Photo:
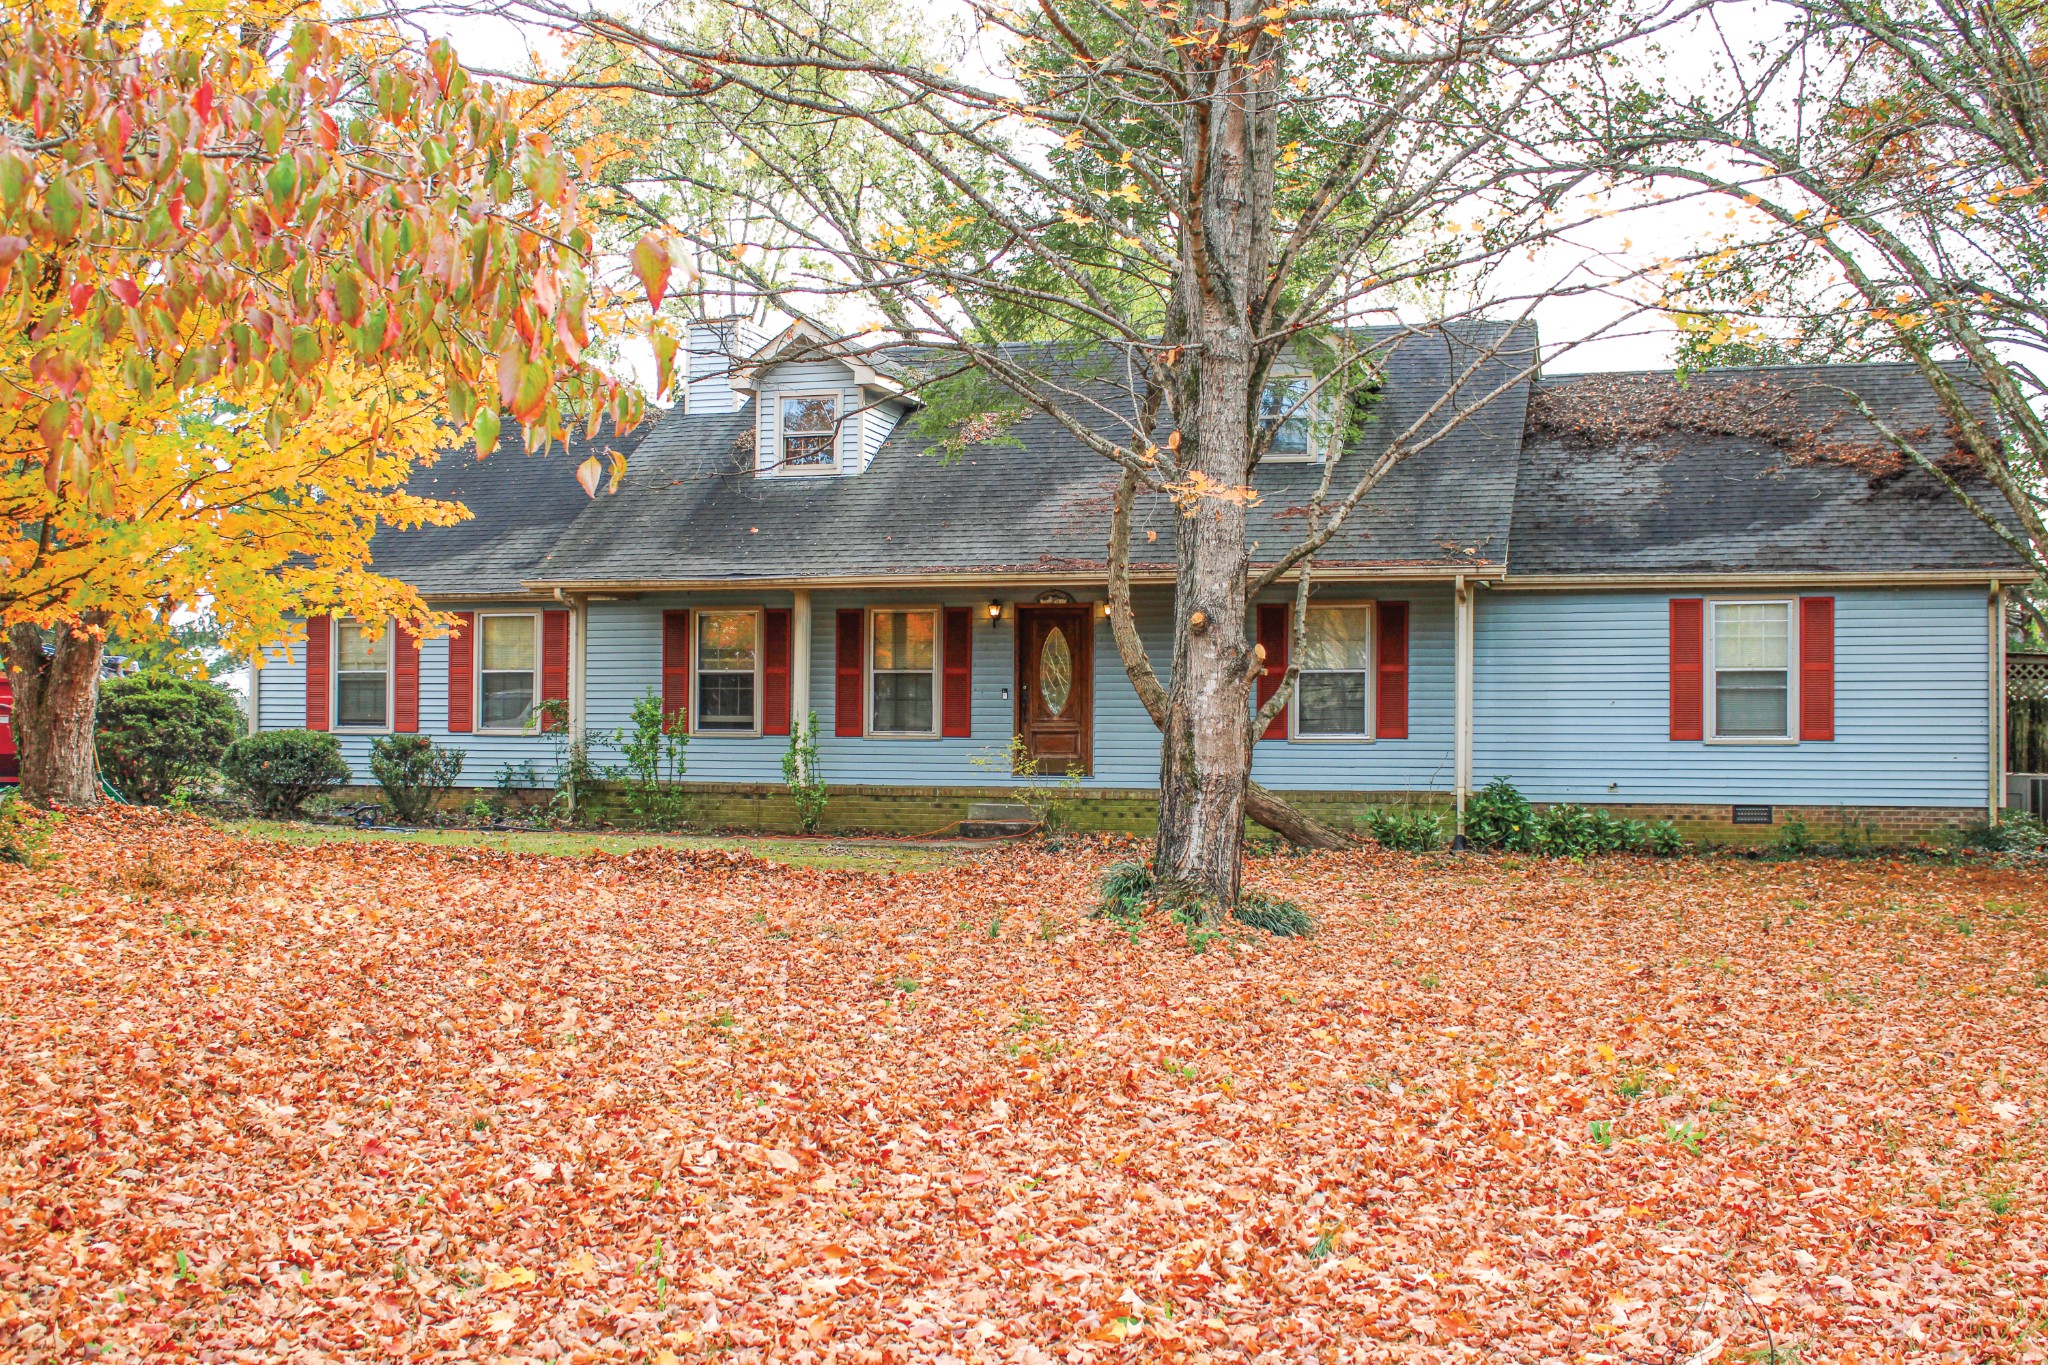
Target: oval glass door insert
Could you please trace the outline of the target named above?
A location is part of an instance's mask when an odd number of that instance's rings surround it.
[[[1057,717],[1063,713],[1071,696],[1073,680],[1073,658],[1070,647],[1061,629],[1053,627],[1042,644],[1038,665],[1040,696],[1048,716]]]

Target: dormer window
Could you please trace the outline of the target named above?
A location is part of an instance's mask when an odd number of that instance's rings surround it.
[[[1270,380],[1261,394],[1260,427],[1269,438],[1265,459],[1302,461],[1310,458],[1310,393],[1312,382],[1308,377],[1285,377]]]
[[[780,466],[783,473],[829,473],[837,469],[838,398],[834,395],[784,396],[780,401]]]

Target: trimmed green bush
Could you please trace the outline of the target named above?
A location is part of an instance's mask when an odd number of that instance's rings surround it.
[[[236,739],[221,758],[221,771],[231,785],[245,795],[261,814],[286,817],[296,816],[304,803],[315,795],[346,783],[351,774],[333,734],[303,730],[278,730]]]
[[[1443,818],[1439,813],[1429,810],[1386,807],[1372,809],[1365,819],[1371,837],[1382,847],[1392,850],[1418,852],[1431,851],[1442,848],[1448,840]]]
[[[1537,818],[1531,806],[1511,781],[1504,777],[1495,779],[1467,801],[1465,826],[1468,843],[1482,849],[1515,852],[1535,851],[1537,846]]]
[[[396,734],[379,737],[373,744],[370,769],[399,821],[415,824],[421,817],[432,812],[460,776],[464,758],[463,751],[441,747],[427,736],[416,734]]]
[[[245,725],[233,694],[211,682],[161,671],[147,671],[106,681],[102,689],[96,718],[98,763],[106,777],[127,799],[155,805],[168,799],[182,782],[206,776],[218,766],[225,751],[241,734]]]

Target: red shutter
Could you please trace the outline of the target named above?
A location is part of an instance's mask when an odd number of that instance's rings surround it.
[[[474,646],[475,612],[455,613],[456,626],[449,639],[448,696],[447,730],[452,733],[468,733],[474,730]]]
[[[769,609],[764,612],[763,635],[763,732],[768,735],[788,735],[791,730],[791,640],[792,612],[787,609]]]
[[[570,612],[563,610],[550,610],[542,612],[541,701],[568,701]],[[551,730],[557,728],[544,717],[541,729]]]
[[[690,613],[687,609],[662,612],[662,712],[672,727],[679,726],[687,729],[691,681],[690,657],[691,645]]]
[[[1256,683],[1256,704],[1262,708],[1279,687],[1287,669],[1289,652],[1290,607],[1286,604],[1260,604],[1257,609],[1257,643],[1265,648],[1264,664]],[[1284,706],[1273,718],[1260,738],[1265,739],[1287,739],[1287,713]]]
[[[946,607],[943,613],[942,695],[942,735],[949,737],[972,737],[971,702],[973,616],[971,609],[966,607]]]
[[[1835,600],[1831,597],[1800,598],[1800,702],[1799,738],[1806,741],[1832,741],[1835,737]]]
[[[1375,707],[1375,736],[1380,739],[1406,739],[1408,735],[1409,705],[1409,604],[1405,602],[1379,602],[1375,611],[1377,635],[1375,654],[1376,680]]]
[[[418,733],[420,729],[419,718],[419,684],[420,648],[418,638],[408,629],[399,624],[394,632],[394,682],[393,729],[395,733]]]
[[[865,687],[862,655],[864,635],[864,613],[858,609],[843,609],[837,612],[835,670],[835,734],[844,737],[861,737],[864,733]]]
[[[1671,599],[1669,606],[1669,739],[1676,741],[1698,741],[1704,738],[1703,599]]]
[[[326,732],[330,727],[332,619],[325,615],[308,618],[307,625],[305,692],[305,729]]]

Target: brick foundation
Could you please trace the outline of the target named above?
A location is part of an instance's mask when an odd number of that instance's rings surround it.
[[[1899,844],[1929,839],[1984,819],[1980,809],[1951,807],[1776,806],[1769,824],[1735,824],[1731,805],[1589,803],[1618,817],[1675,823],[1688,842],[1743,846],[1777,842],[1792,819],[1800,820],[1813,843]],[[975,801],[1017,801],[1015,788],[913,787],[853,784],[832,787],[822,824],[823,833],[871,831],[918,835],[942,832],[965,817]],[[686,783],[690,798],[689,822],[695,826],[772,833],[795,832],[797,816],[786,790],[775,784]],[[1148,789],[1093,789],[1058,801],[1057,813],[1064,828],[1088,832],[1126,832],[1149,836],[1156,831],[1156,794]],[[1285,794],[1301,810],[1340,828],[1355,829],[1373,807],[1396,805],[1450,811],[1450,797],[1440,793],[1316,791]],[[636,821],[622,796],[614,790],[587,797],[583,813],[606,823],[630,828]],[[449,809],[495,793],[491,788],[456,790],[443,805]],[[364,800],[375,795],[375,788],[351,789]]]

